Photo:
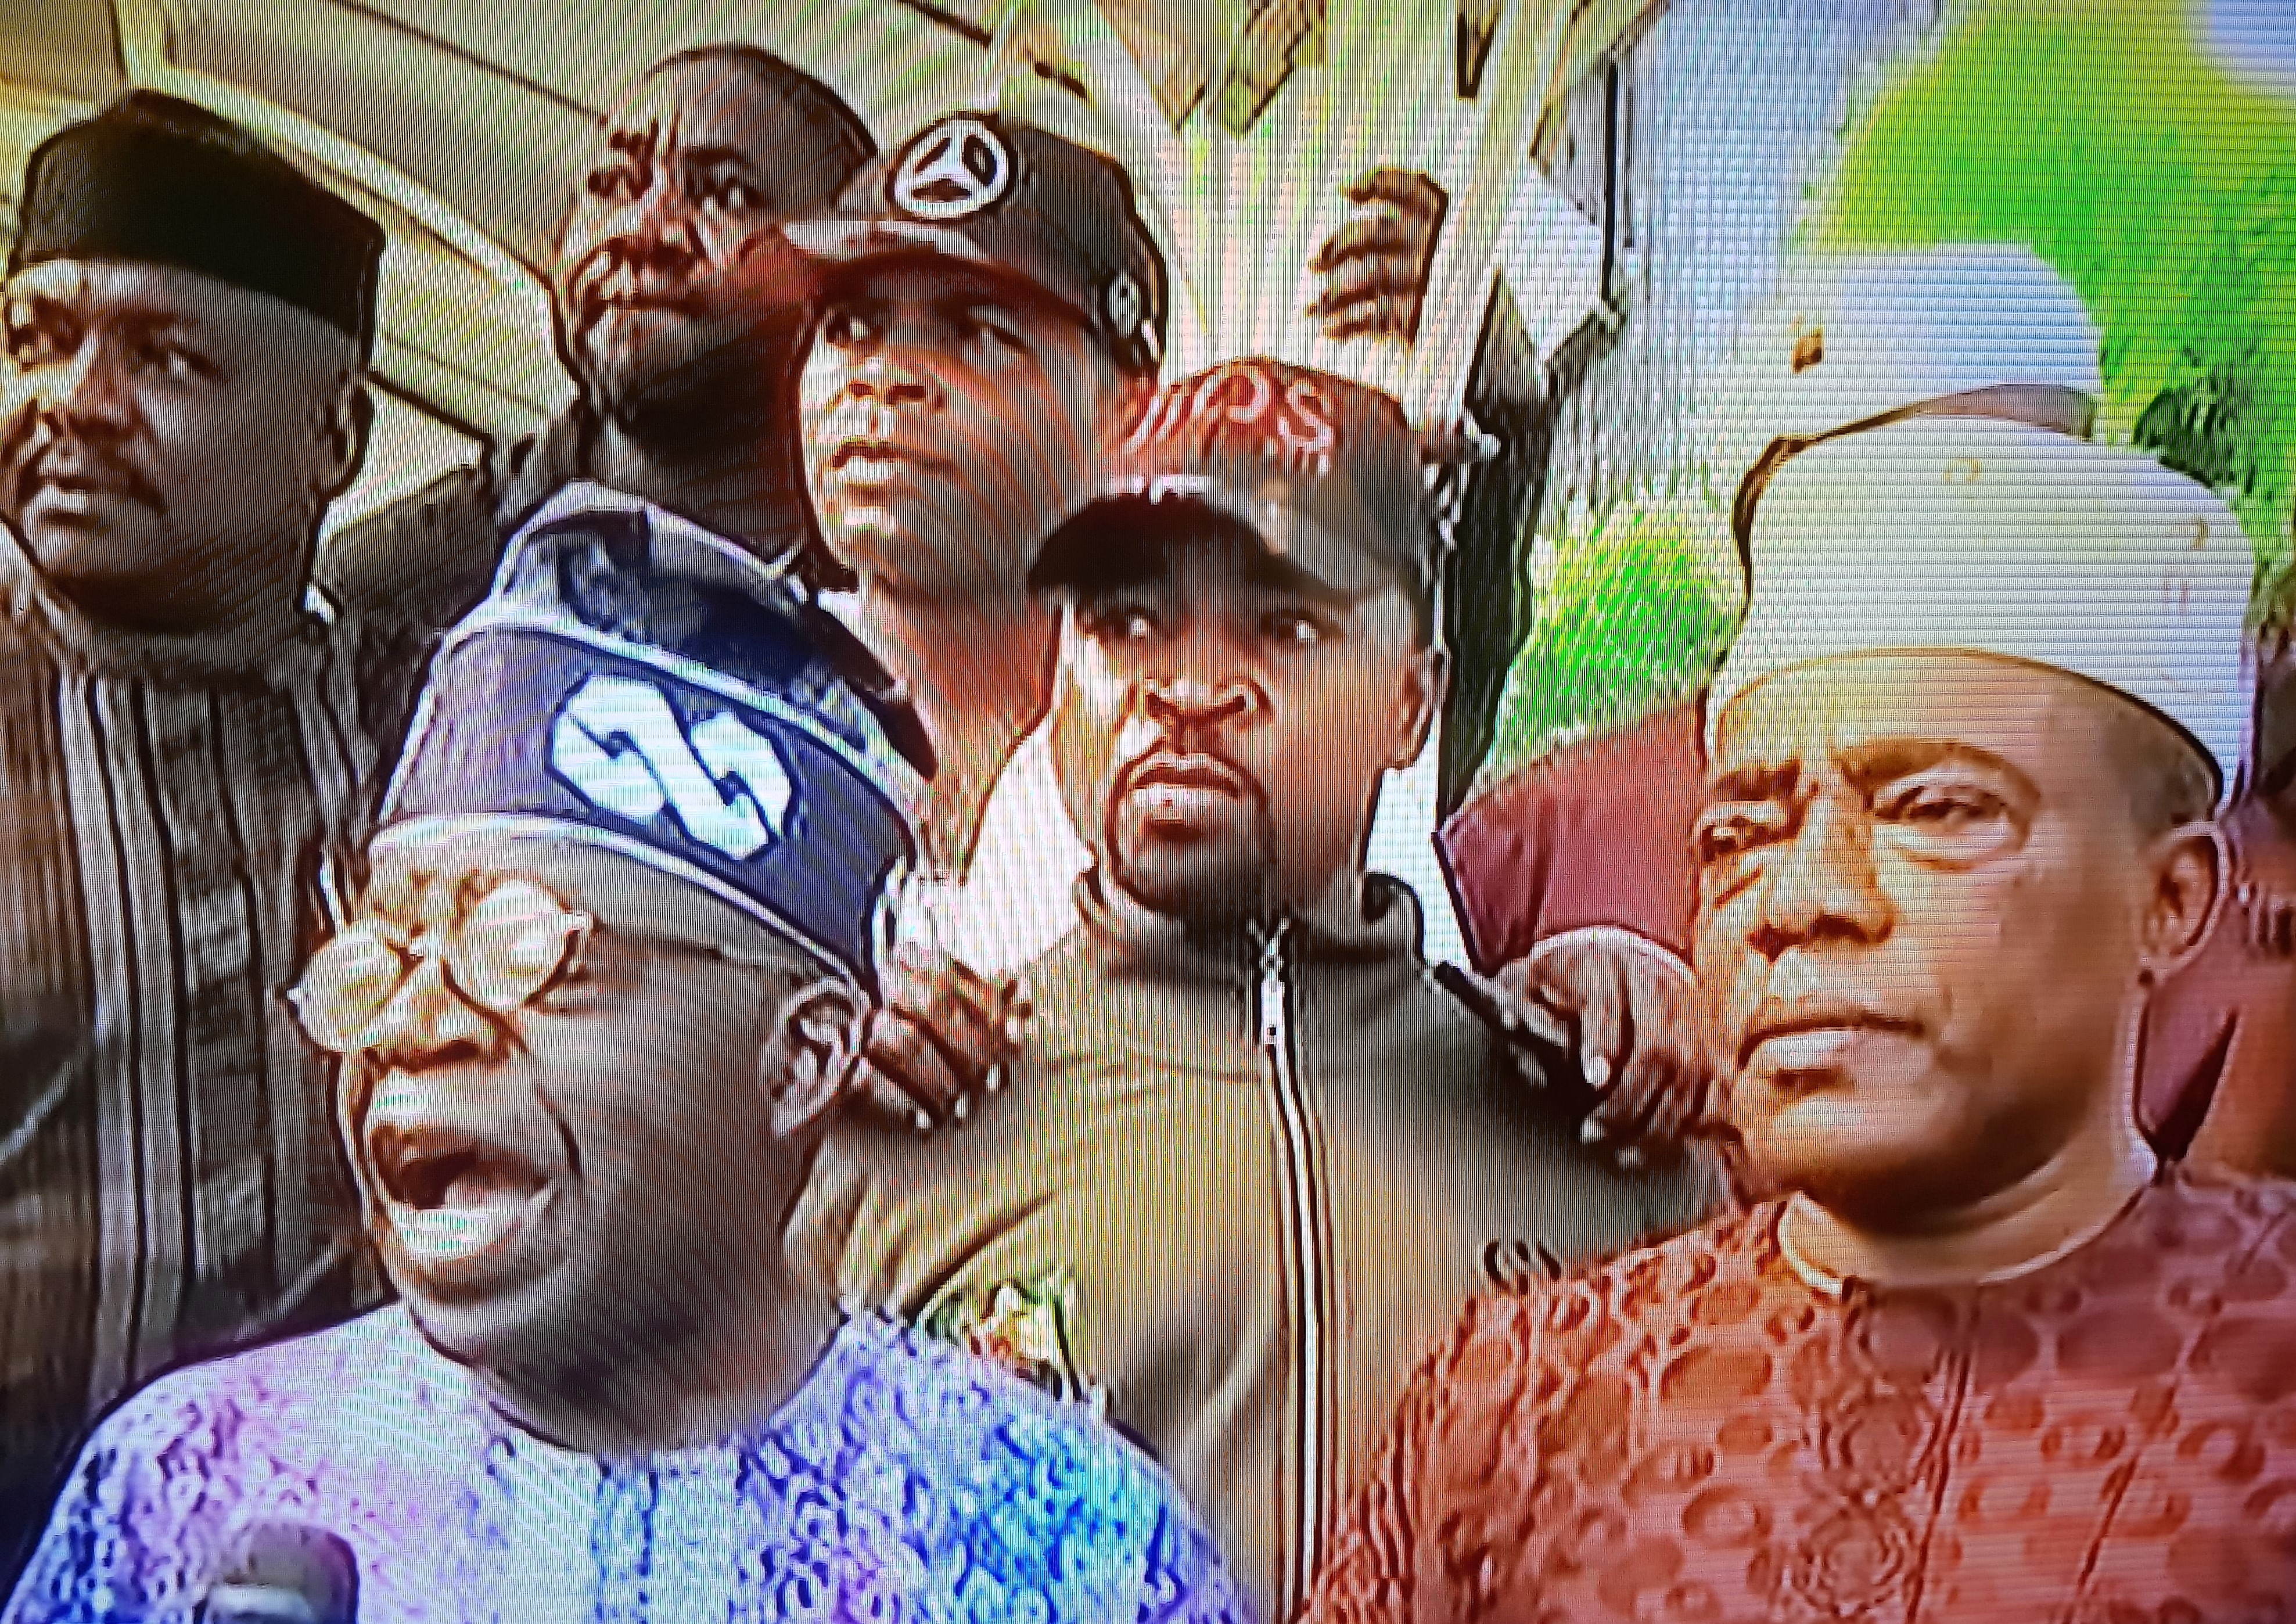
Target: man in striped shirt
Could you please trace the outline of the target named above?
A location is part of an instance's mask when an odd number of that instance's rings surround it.
[[[352,850],[397,716],[357,625],[318,613],[308,578],[322,515],[358,472],[373,411],[361,381],[372,339],[381,229],[238,127],[176,99],[138,90],[52,137],[30,156],[5,288],[6,362],[0,375],[0,1579],[8,1575],[84,1424],[126,1388],[172,1362],[350,1309],[356,1292],[345,1182],[332,1142],[327,1080],[279,998],[320,926],[324,863]]]

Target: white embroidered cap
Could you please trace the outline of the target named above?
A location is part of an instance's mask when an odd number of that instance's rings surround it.
[[[1778,293],[1748,316],[1720,380],[1710,421],[1714,438],[1726,442],[1816,433],[1923,401],[2007,387],[2046,387],[2095,398],[2101,392],[2098,330],[2072,288],[2027,248],[2006,244],[1963,244],[1896,252],[1811,255],[1783,271]]]
[[[2209,489],[2144,456],[2014,422],[1971,418],[1915,418],[1820,443],[1778,466],[1751,516],[1751,595],[1746,617],[1711,689],[1709,749],[1719,718],[1735,698],[1775,673],[1831,657],[1889,650],[1964,650],[2030,661],[2091,679],[2146,706],[2182,730],[2216,767],[2220,794],[2234,786],[2243,757],[2252,694],[2242,635],[2254,569],[2251,545],[2230,510]]]

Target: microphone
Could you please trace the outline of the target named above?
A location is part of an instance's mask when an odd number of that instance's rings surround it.
[[[221,1577],[208,1592],[200,1614],[202,1624],[357,1624],[358,1581],[357,1560],[348,1543],[336,1534],[305,1525],[273,1522],[252,1526],[237,1540]]]

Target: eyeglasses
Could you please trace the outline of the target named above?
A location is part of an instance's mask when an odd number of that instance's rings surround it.
[[[362,1037],[425,962],[436,963],[450,988],[478,1008],[502,1018],[512,1014],[576,970],[596,923],[590,915],[570,907],[529,880],[509,879],[489,890],[449,923],[406,929],[373,915],[345,928],[314,954],[299,985],[287,995],[305,1031],[321,1049],[345,1056],[363,1049]]]
[[[366,1049],[371,1028],[425,962],[435,963],[449,991],[488,1015],[505,1020],[578,971],[599,926],[594,915],[566,905],[540,884],[521,878],[503,878],[457,910],[452,921],[406,927],[373,915],[347,926],[314,953],[299,984],[286,994],[302,1028],[314,1043],[328,1053],[345,1057]],[[616,924],[612,936],[769,975],[787,975],[803,956],[746,954],[718,940]]]

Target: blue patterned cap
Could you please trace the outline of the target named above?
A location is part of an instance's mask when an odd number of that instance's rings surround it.
[[[870,984],[882,898],[914,851],[911,821],[932,759],[913,713],[890,697],[891,682],[849,631],[738,547],[651,505],[593,485],[562,490],[511,543],[488,600],[449,633],[435,659],[370,852],[439,850],[504,841],[609,854],[694,889],[835,970]]]

